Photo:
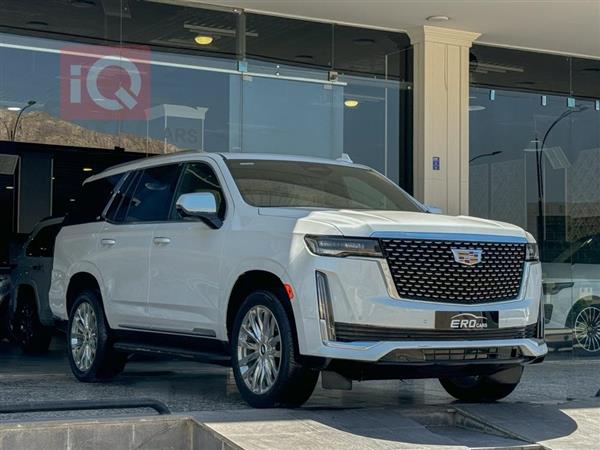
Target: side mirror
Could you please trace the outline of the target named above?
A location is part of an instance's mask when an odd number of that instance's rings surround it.
[[[194,218],[202,221],[212,228],[217,229],[222,226],[222,221],[218,216],[217,200],[214,194],[210,192],[201,192],[197,193],[190,193],[181,195],[176,202],[176,210],[185,218]]]
[[[435,214],[441,214],[443,213],[442,209],[436,206],[425,204],[427,205],[424,205],[428,213]]]

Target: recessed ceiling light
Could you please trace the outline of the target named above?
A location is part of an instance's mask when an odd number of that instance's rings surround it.
[[[210,45],[214,40],[215,39],[211,36],[203,35],[197,35],[194,39],[195,43],[199,45]]]
[[[87,8],[92,7],[96,5],[96,2],[93,0],[71,0],[70,3],[72,6],[80,8]]]
[[[26,26],[27,25],[31,27],[36,27],[40,28],[41,27],[43,28],[48,27],[49,24],[47,22],[39,20],[34,20],[26,22]]]
[[[94,170],[90,167],[83,167],[83,172],[90,172]]]
[[[13,106],[9,106],[11,107],[7,107],[7,110],[12,111],[20,111],[21,109],[21,107]]]
[[[74,198],[70,198],[69,201],[71,202],[75,202],[75,199]]]
[[[5,189],[8,190],[14,190],[14,187],[12,186],[6,186]]]
[[[358,100],[352,99],[348,99],[344,101],[344,105],[349,108],[354,108],[358,106],[359,104]]]
[[[366,45],[371,45],[375,44],[375,40],[371,38],[356,38],[353,42],[359,45],[363,45],[368,46]]]
[[[426,20],[432,22],[443,22],[448,21],[451,19],[447,16],[443,15],[433,15],[428,17],[427,16]]]
[[[311,55],[305,54],[299,54],[294,57],[295,60],[303,62],[312,62],[314,59],[315,58]]]

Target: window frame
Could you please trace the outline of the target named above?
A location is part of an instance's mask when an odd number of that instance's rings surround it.
[[[32,258],[52,258],[54,253],[55,244],[56,238],[62,227],[62,221],[57,223],[52,223],[46,224],[40,227],[35,233],[27,242],[25,245],[24,252],[25,257]],[[38,250],[40,249],[38,238],[45,232],[49,230],[54,227],[58,228],[52,240],[52,250],[49,255],[45,255],[40,252],[34,253],[30,251],[31,245],[37,244]]]
[[[227,217],[229,209],[227,200],[226,198],[224,184],[215,167],[205,160],[184,161],[179,177],[169,214],[169,222],[173,222],[177,223],[184,222],[189,223],[190,219],[180,218],[182,219],[175,218],[176,208],[176,204],[179,196],[184,194],[179,194],[185,171],[189,165],[196,164],[202,164],[206,166],[211,170],[218,181],[221,192],[222,201],[225,205],[222,217],[219,217],[224,224]]]

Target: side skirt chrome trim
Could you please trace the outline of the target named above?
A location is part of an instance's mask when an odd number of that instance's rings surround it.
[[[119,328],[121,328],[139,331],[158,333],[163,333],[182,336],[203,337],[209,337],[216,338],[216,333],[214,330],[195,328],[190,332],[182,332],[181,330],[169,329],[150,327],[143,327],[135,325],[119,324]]]

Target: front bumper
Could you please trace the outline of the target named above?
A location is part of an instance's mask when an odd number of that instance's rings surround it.
[[[499,302],[470,305],[403,299],[398,296],[384,260],[361,258],[330,258],[313,256],[302,260],[302,266],[298,273],[305,273],[303,279],[295,284],[298,288],[298,301],[292,301],[295,315],[301,354],[332,360],[378,363],[390,353],[403,350],[444,350],[496,348],[517,348],[520,356],[512,359],[514,364],[524,364],[542,359],[548,351],[540,331],[541,307],[541,269],[539,263],[526,263],[521,290],[518,299]],[[476,313],[484,311],[493,311],[498,313],[498,328],[462,333],[436,328],[436,312]],[[315,281],[316,271],[326,275],[330,300],[329,323],[324,323]],[[379,336],[348,332],[344,337],[335,339],[327,329],[333,330],[340,324],[363,331],[367,328],[375,329]],[[472,361],[455,361],[454,365],[473,365]]]
[[[545,342],[534,339],[491,340],[483,339],[482,340],[446,341],[442,340],[428,341],[392,341],[370,342],[349,342],[327,341],[323,342],[323,349],[320,356],[333,359],[377,362],[396,351],[433,350],[448,350],[496,348],[518,348],[522,356],[518,359],[525,361],[532,361],[544,357],[548,350]],[[469,361],[458,361],[454,363],[468,363]]]

